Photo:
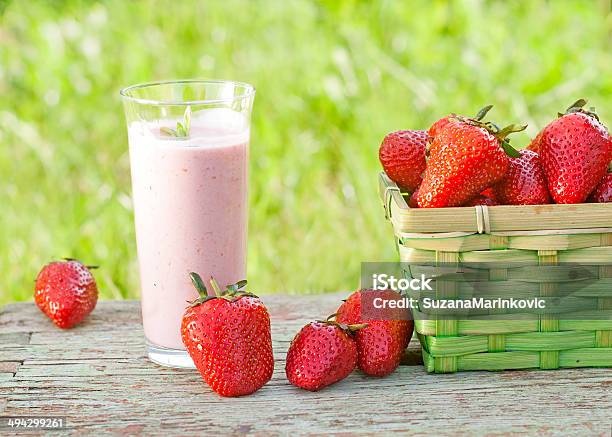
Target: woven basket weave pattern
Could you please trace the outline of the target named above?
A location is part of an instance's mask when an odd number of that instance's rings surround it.
[[[576,263],[587,266],[594,279],[564,301],[564,314],[542,314],[537,317],[513,318],[479,319],[472,316],[457,320],[423,314],[414,309],[415,328],[422,347],[425,367],[429,372],[446,373],[466,370],[545,369],[580,367],[612,367],[612,204],[524,206],[475,207],[420,210],[410,209],[394,183],[381,173],[380,178],[380,192],[386,215],[393,225],[400,261],[421,268],[432,264],[494,263],[495,267],[488,270],[489,280],[488,295],[502,297],[511,288],[513,295],[536,295],[546,299],[562,290],[573,291],[573,281],[555,276],[564,272],[555,266],[561,263]],[[457,298],[469,294],[469,284],[454,280],[437,280],[434,294],[436,298]],[[506,263],[516,266],[523,262],[526,267],[498,268]],[[572,320],[573,313],[580,316]]]

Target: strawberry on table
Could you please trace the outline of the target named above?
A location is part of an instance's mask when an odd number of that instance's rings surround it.
[[[76,260],[68,259],[64,261],[54,261],[44,266],[37,276],[35,287],[35,302],[42,312],[50,318],[54,324],[63,329],[68,329],[81,322],[92,312],[96,305],[98,297],[98,289],[94,278],[89,268]]]
[[[547,181],[550,194],[555,202],[564,204],[583,203],[593,191],[606,174],[608,165],[612,156],[612,140],[607,129],[599,120],[596,114],[583,108],[587,102],[582,98],[569,107],[565,114],[561,114],[559,118],[547,125],[543,130],[539,148],[542,165]]]
[[[397,183],[400,188],[409,192],[413,192],[418,186],[422,179],[422,174],[426,167],[425,152],[428,139],[427,132],[420,130],[406,130],[389,133],[383,140],[379,149],[379,158],[385,172],[390,179]]]
[[[522,130],[527,126],[512,125],[500,130],[495,124],[482,121],[481,113],[489,109],[484,108],[477,118],[470,118],[455,116],[453,122],[447,124],[434,138],[429,150],[429,160],[417,198],[420,208],[448,207],[461,206],[504,177],[509,167],[509,156],[517,157],[521,155],[509,145],[506,138],[510,133]]]
[[[206,383],[216,392],[222,396],[233,397],[245,395],[255,392],[271,379],[274,366],[269,315],[267,309],[257,296],[239,290],[246,285],[246,280],[230,286],[222,292],[214,279],[210,279],[217,296],[209,296],[201,278],[197,273],[190,273],[191,279],[200,295],[186,310],[182,320],[181,333],[184,345]]]
[[[546,179],[540,162],[540,158],[538,154],[531,150],[520,150],[520,158],[510,158],[510,166],[507,174],[502,180],[493,187],[496,199],[502,204],[509,205],[531,205],[548,204],[552,202],[548,191]]]
[[[607,173],[589,197],[589,202],[600,203],[605,203],[612,202],[612,173]]]
[[[350,330],[359,329],[361,326],[346,326],[329,320],[312,322],[303,327],[291,342],[286,359],[286,375],[290,383],[298,387],[312,391],[317,391],[343,379],[349,375],[355,367],[357,362],[357,347]]]
[[[373,299],[378,298],[386,300],[396,300],[402,298],[399,294],[391,290],[380,291],[368,290],[359,290],[350,295],[348,299],[338,308],[336,315],[336,321],[343,324],[362,324],[366,326],[356,331],[354,335],[357,346],[358,358],[358,366],[365,374],[373,376],[384,376],[390,374],[399,366],[402,354],[408,345],[413,332],[413,321],[409,319],[408,309],[380,310],[365,307],[373,305]]]

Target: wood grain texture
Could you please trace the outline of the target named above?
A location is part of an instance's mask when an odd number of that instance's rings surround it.
[[[0,416],[41,415],[67,416],[67,435],[108,434],[137,435],[196,435],[243,434],[278,435],[335,433],[348,435],[399,432],[418,435],[494,434],[595,435],[609,436],[612,422],[612,370],[590,369],[554,371],[474,372],[429,376],[419,364],[418,342],[414,338],[403,366],[387,378],[370,378],[356,371],[345,380],[318,393],[303,391],[288,384],[284,375],[284,358],[291,338],[305,322],[332,313],[343,294],[310,296],[270,296],[263,298],[271,313],[276,366],[273,380],[254,395],[235,399],[221,398],[209,389],[196,371],[162,368],[145,359],[138,302],[101,302],[86,322],[69,332],[57,329],[30,303],[8,305],[0,311]]]

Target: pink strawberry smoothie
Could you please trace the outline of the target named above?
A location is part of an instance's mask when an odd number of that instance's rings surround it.
[[[223,288],[246,277],[248,144],[249,138],[248,124],[240,114],[227,109],[209,109],[193,113],[189,138],[180,139],[163,135],[159,127],[174,127],[177,120],[167,120],[157,123],[133,122],[128,129],[137,243],[141,285],[142,313],[145,337],[154,345],[174,349],[184,349],[180,331],[181,320],[188,301],[196,298],[197,294],[189,279],[189,271],[197,272],[206,280],[213,275]]]

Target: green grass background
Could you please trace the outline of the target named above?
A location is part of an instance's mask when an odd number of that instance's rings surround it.
[[[384,134],[391,130],[428,127],[435,119],[452,111],[471,114],[488,102],[496,105],[490,117],[503,122],[529,122],[529,130],[515,139],[521,146],[557,113],[578,97],[588,97],[604,121],[612,121],[611,1],[341,1],[258,0],[254,1],[0,1],[0,303],[31,298],[34,278],[42,264],[53,258],[73,256],[102,266],[96,273],[103,298],[119,299],[139,296],[132,214],[126,132],[118,90],[123,86],[144,81],[173,78],[228,78],[252,83],[257,87],[252,130],[249,262],[248,279],[256,293],[315,293],[357,287],[361,261],[395,260],[391,227],[385,222],[376,191],[377,149]]]

